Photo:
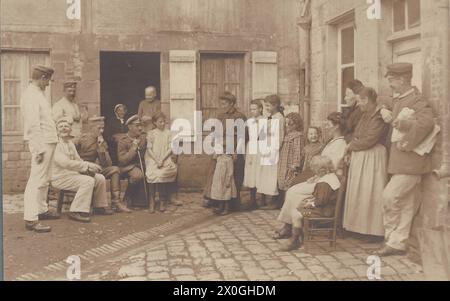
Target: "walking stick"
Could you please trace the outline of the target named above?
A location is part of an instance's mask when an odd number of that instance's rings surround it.
[[[147,189],[147,187],[146,182],[147,184],[145,172],[142,159],[141,156],[139,146],[138,148],[138,152],[137,150],[140,166],[142,171],[144,175],[143,183],[144,187],[145,197],[146,195],[146,200],[149,201],[149,197]]]

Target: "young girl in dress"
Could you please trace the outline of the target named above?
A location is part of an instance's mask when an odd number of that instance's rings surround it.
[[[171,188],[176,179],[177,173],[177,166],[172,159],[172,150],[171,146],[172,138],[171,130],[166,129],[166,117],[162,112],[158,112],[151,118],[156,128],[147,133],[147,151],[145,155],[146,173],[147,182],[150,183],[150,191],[152,195],[150,198],[150,213],[154,213],[156,204],[160,206],[160,211],[164,212],[170,199]]]
[[[243,186],[244,186],[250,189],[250,201],[249,210],[253,210],[257,208],[262,206],[261,202],[258,203],[256,198],[257,190],[257,183],[259,179],[260,167],[260,158],[259,154],[258,149],[256,149],[256,153],[250,153],[250,143],[247,144],[245,164],[244,177],[244,181]],[[250,134],[250,140],[255,139],[257,143],[259,132],[259,120],[263,118],[263,100],[259,99],[251,101],[250,106],[250,112],[251,118],[247,122],[249,126],[249,131],[255,131]]]
[[[278,168],[278,186],[280,195],[279,202],[279,207],[281,208],[284,202],[285,192],[289,189],[292,182],[301,168],[303,149],[304,142],[303,131],[303,121],[299,113],[291,113],[286,116],[286,135],[281,150]]]
[[[216,158],[216,167],[213,176],[211,190],[211,199],[218,203],[218,208],[214,209],[214,213],[218,215],[229,215],[230,203],[232,199],[237,197],[237,192],[236,185],[234,179],[234,165],[233,156],[226,153],[226,148],[224,144],[223,151],[221,151],[222,147],[218,146],[220,148],[216,150],[216,154],[214,155]]]
[[[264,200],[268,197],[269,199],[268,206],[262,207],[263,210],[274,210],[278,209],[277,199],[279,194],[278,189],[278,171],[279,151],[283,143],[285,132],[285,119],[283,115],[280,98],[276,95],[273,95],[266,97],[265,102],[268,118],[267,123],[267,133],[266,142],[270,149],[270,152],[261,152],[261,157],[260,180],[258,181],[257,188],[258,193],[262,194]],[[275,143],[278,139],[278,145]]]

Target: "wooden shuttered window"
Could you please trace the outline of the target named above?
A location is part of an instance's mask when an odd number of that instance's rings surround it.
[[[169,52],[170,76],[170,108],[171,120],[180,119],[184,119],[190,122],[192,129],[191,133],[187,132],[181,134],[184,136],[193,136],[195,128],[195,121],[194,114],[196,110],[196,73],[196,51],[180,50],[174,50]]]

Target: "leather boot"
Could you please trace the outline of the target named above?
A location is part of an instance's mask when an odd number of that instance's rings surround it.
[[[278,231],[277,231],[273,237],[273,239],[277,240],[290,238],[292,234],[292,225],[288,224],[284,224],[284,226]]]
[[[160,212],[165,212],[166,210],[167,204],[167,200],[164,200],[164,199],[160,201]]]
[[[256,188],[251,188],[250,191],[250,202],[248,206],[247,205],[247,210],[250,211],[256,210],[258,207],[257,203],[256,196],[257,191]]]
[[[258,208],[262,208],[262,207],[266,206],[266,196],[263,194],[260,199],[255,202],[257,202],[257,206]]]
[[[297,249],[301,246],[303,238],[303,232],[301,228],[293,228],[292,231],[292,235],[288,242],[288,244],[281,248],[281,251],[284,252],[288,252],[293,251]]]
[[[278,204],[277,200],[278,198],[277,196],[274,196],[270,197],[268,205],[260,208],[262,210],[278,210]]]
[[[283,206],[285,201],[286,191],[282,190],[280,190],[278,200],[278,209],[281,209]]]
[[[111,200],[113,210],[118,213],[131,213],[131,210],[130,210],[124,205],[120,202],[120,191],[113,191],[112,193],[111,191],[111,196],[112,202]]]
[[[224,205],[223,203],[223,209],[221,213],[219,214],[222,216],[228,215],[230,212],[230,202],[228,201],[224,202],[223,201]]]

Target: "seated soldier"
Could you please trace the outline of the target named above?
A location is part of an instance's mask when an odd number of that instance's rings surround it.
[[[117,156],[121,175],[127,177],[129,180],[129,184],[125,193],[125,199],[129,207],[148,207],[148,196],[142,192],[146,189],[144,175],[144,157],[146,150],[146,135],[143,131],[141,122],[138,116],[134,115],[127,120],[126,124],[128,127],[128,133],[120,138],[118,142],[118,151]]]
[[[89,126],[90,132],[82,134],[76,146],[80,157],[85,161],[94,163],[98,162],[102,168],[101,173],[108,179],[110,179],[111,201],[112,209],[116,212],[123,212],[130,213],[131,211],[120,202],[120,170],[117,166],[113,166],[111,158],[108,150],[108,146],[103,137],[104,127],[104,117],[93,117],[89,119]]]
[[[57,121],[57,129],[59,141],[56,147],[52,164],[52,175],[51,182],[52,186],[60,190],[67,190],[77,192],[73,200],[70,209],[69,218],[76,221],[83,222],[90,222],[89,214],[92,201],[94,202],[94,210],[96,214],[103,215],[111,215],[112,211],[108,207],[108,202],[106,196],[106,181],[104,176],[100,174],[102,168],[98,165],[94,163],[83,161],[78,154],[75,146],[71,140],[71,125],[67,119],[63,118]]]

